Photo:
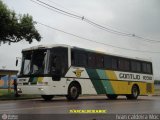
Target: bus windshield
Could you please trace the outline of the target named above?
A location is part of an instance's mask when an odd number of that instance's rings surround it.
[[[47,68],[46,70],[47,64],[46,65],[47,59],[47,50],[42,49],[42,50],[27,51],[23,52],[22,67],[21,71],[21,75],[40,75],[47,74],[48,72]]]

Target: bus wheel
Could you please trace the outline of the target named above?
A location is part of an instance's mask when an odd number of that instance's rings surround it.
[[[107,95],[108,99],[115,100],[117,99],[118,95],[114,94],[107,94],[106,97]]]
[[[132,100],[137,99],[140,93],[139,89],[137,85],[133,85],[131,92],[131,94],[130,95],[126,95],[127,99],[131,99]]]
[[[41,95],[41,96],[45,101],[49,101],[53,99],[52,98],[55,96],[51,95]]]
[[[79,97],[80,91],[80,86],[76,84],[75,85],[74,83],[70,85],[68,89],[68,95],[65,97],[69,100],[75,100]]]

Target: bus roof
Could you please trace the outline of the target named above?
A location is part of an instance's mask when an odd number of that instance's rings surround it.
[[[28,48],[21,50],[23,51],[27,51],[41,49],[46,49],[56,47],[71,47],[71,46],[64,44],[55,44],[51,45],[39,45]]]
[[[152,60],[148,58],[147,60],[147,58],[143,59],[145,58],[133,57],[125,56],[117,54],[116,54],[105,52],[95,50],[83,48],[75,46],[65,45],[67,44],[53,44],[51,45],[39,45],[24,49],[21,51],[27,51],[41,49],[45,49],[57,47],[64,47],[77,49],[86,51],[90,52],[94,52],[102,54],[111,55],[112,56],[125,58],[130,59],[140,60],[141,61],[152,62]]]

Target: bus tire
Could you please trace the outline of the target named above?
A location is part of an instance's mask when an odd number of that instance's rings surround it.
[[[53,99],[52,98],[55,96],[51,95],[41,95],[41,96],[45,101],[49,101]]]
[[[75,83],[71,83],[69,86],[68,91],[68,95],[65,97],[69,100],[75,100],[79,97],[80,91],[80,86],[79,85]]]
[[[127,99],[134,100],[136,100],[138,97],[140,93],[139,88],[137,85],[133,85],[131,90],[131,94],[127,95],[126,94]]]
[[[116,100],[118,96],[119,95],[113,94],[107,94],[106,97],[107,95],[108,99],[112,100]]]

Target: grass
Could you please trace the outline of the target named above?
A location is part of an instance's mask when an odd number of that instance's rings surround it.
[[[8,89],[0,89],[0,100],[16,100],[29,99],[40,98],[40,95],[22,95],[18,97],[15,97],[14,91],[12,88],[11,91],[8,91]]]
[[[8,89],[0,89],[0,96],[11,94],[15,93],[14,92],[13,88],[12,90],[11,88],[9,92]]]
[[[8,94],[0,96],[0,100],[18,100],[29,99],[33,99],[40,98],[40,95],[20,95],[19,97],[15,97],[14,93],[10,94]]]

